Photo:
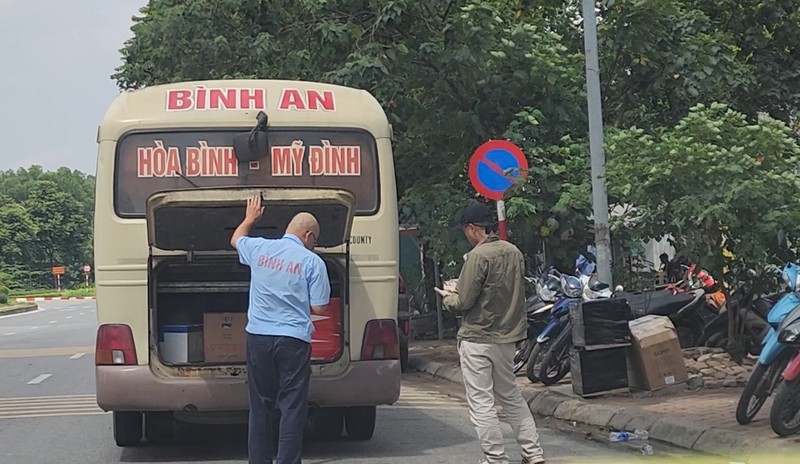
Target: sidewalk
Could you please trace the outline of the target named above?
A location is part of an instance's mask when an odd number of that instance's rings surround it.
[[[549,387],[531,383],[522,373],[517,383],[535,415],[596,426],[610,430],[624,430],[647,429],[652,439],[687,449],[744,459],[760,452],[800,451],[800,437],[781,439],[771,430],[768,419],[771,400],[764,406],[755,420],[749,426],[741,426],[736,422],[735,411],[742,387],[691,391],[684,385],[679,385],[656,392],[645,392],[584,399],[573,394],[569,376],[559,384]],[[454,339],[441,342],[420,342],[410,347],[410,367],[450,381],[463,383]]]

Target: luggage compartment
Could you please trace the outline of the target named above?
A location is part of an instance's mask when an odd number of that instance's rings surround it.
[[[152,270],[150,282],[150,308],[151,346],[161,363],[167,366],[187,366],[244,365],[247,315],[249,296],[250,271],[248,267],[240,264],[235,254],[224,257],[202,257],[190,262],[186,256],[161,258]],[[312,338],[312,363],[320,364],[336,362],[341,358],[344,348],[346,285],[345,270],[335,257],[322,256],[327,265],[331,288],[331,298],[326,315],[312,315],[315,332]],[[197,341],[198,328],[202,342]],[[183,342],[188,346],[173,346]],[[176,352],[182,356],[174,357]]]

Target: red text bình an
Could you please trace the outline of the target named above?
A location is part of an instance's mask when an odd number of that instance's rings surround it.
[[[167,91],[166,111],[214,110],[266,110],[266,90],[261,88],[208,88],[199,86],[192,89],[176,89]]]
[[[335,111],[335,103],[333,91],[319,91],[310,89],[303,92],[297,89],[288,88],[283,90],[280,101],[279,108],[281,110]]]
[[[282,271],[288,273],[298,275],[302,273],[302,264],[297,262],[290,261],[282,258],[277,258],[266,255],[260,255],[258,259],[258,266],[274,270]]]

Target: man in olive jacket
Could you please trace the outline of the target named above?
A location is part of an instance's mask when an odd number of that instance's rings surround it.
[[[466,256],[455,290],[436,289],[443,297],[443,304],[447,310],[463,314],[463,320],[458,335],[458,347],[463,377],[467,395],[471,420],[476,429],[484,455],[483,464],[508,463],[509,459],[505,451],[502,432],[495,404],[495,396],[500,403],[522,449],[523,464],[541,464],[545,462],[535,422],[528,406],[517,387],[513,367],[513,359],[516,342],[526,337],[527,324],[525,311],[524,268],[524,256],[514,245],[499,239],[495,232],[495,223],[490,207],[478,202],[473,202],[463,210],[458,224],[473,248]]]

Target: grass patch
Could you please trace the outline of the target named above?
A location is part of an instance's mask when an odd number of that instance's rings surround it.
[[[93,286],[89,288],[85,288],[65,290],[60,293],[51,289],[28,290],[22,291],[12,291],[9,295],[9,301],[12,302],[17,298],[34,297],[86,297],[95,296],[95,290]]]

